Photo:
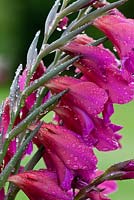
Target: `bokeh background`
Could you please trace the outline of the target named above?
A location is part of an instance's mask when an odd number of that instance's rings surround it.
[[[25,66],[27,51],[30,44],[35,34],[39,30],[43,31],[42,32],[39,45],[43,37],[44,23],[47,15],[51,7],[55,1],[53,0],[15,0],[10,1],[8,0],[0,0],[0,102],[8,95],[9,89],[10,84],[17,66],[21,63]],[[133,102],[126,105],[119,106],[115,105],[115,113],[112,119],[114,123],[120,124],[124,126],[124,129],[120,132],[123,134],[122,145],[123,148],[121,150],[109,153],[103,153],[97,152],[99,159],[99,164],[100,169],[106,169],[108,166],[117,162],[132,158],[134,158],[134,104]],[[116,193],[111,195],[112,200],[130,200],[134,199],[134,181],[132,180],[119,182],[119,188]],[[130,18],[134,18],[134,0],[129,0],[126,4],[120,7],[120,9],[126,16]],[[98,38],[100,33],[95,29],[89,28],[87,32],[90,35]],[[21,191],[16,200],[27,200],[27,198]],[[54,40],[58,33],[58,32],[50,39]],[[42,168],[42,162],[36,166]],[[45,63],[47,66],[47,59]],[[109,2],[114,2],[113,0]]]

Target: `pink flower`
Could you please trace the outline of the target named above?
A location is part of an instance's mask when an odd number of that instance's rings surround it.
[[[134,72],[134,48],[133,44],[134,36],[134,20],[125,18],[120,12],[115,9],[111,11],[106,15],[98,18],[94,21],[94,25],[104,32],[109,39],[111,40],[115,47],[120,57],[122,65],[123,68],[127,70],[131,73],[133,74]]]
[[[118,65],[119,63],[114,55],[109,50],[105,49],[102,45],[96,46],[90,46],[79,43],[81,42],[80,38],[78,41],[78,39],[71,42],[62,48],[63,50],[73,56],[77,55],[81,55],[81,58],[76,62],[74,64],[84,75],[88,81],[96,83],[99,87],[104,89],[107,93],[112,103],[124,104],[132,100],[133,99],[134,91],[133,84],[132,86],[130,80],[127,80],[125,76],[127,76],[126,73],[119,69]],[[87,42],[87,38],[86,36],[86,40]]]
[[[65,102],[63,103],[70,106],[71,107],[72,105],[78,107],[83,110],[90,114],[95,115],[103,111],[104,105],[106,102],[108,98],[106,93],[103,89],[99,87],[94,83],[80,80],[70,77],[65,76],[63,77],[58,77],[54,78],[47,83],[46,86],[54,93],[60,92],[61,91],[65,89],[69,89],[68,93],[64,95],[64,96],[61,101]]]
[[[46,170],[41,170],[37,171],[31,171],[23,173],[9,177],[9,181],[14,183],[15,184],[21,189],[23,190],[30,200],[72,200],[72,196],[71,193],[68,193],[61,189],[58,185],[58,184],[55,172],[53,172]]]
[[[88,113],[77,107],[73,106],[70,107],[66,105],[60,104],[55,108],[56,116],[56,120],[58,120],[58,123],[67,128],[74,131],[81,136],[84,142],[91,147],[96,147],[98,150],[103,151],[109,151],[114,150],[120,148],[120,144],[119,141],[122,137],[117,133],[122,127],[112,124],[111,125],[110,117],[113,113],[113,109],[109,106],[105,106],[105,108],[103,112],[104,118],[95,117],[88,114]],[[79,123],[79,127],[78,129],[78,125]]]
[[[93,176],[97,161],[91,147],[89,147],[85,144],[80,136],[74,132],[64,127],[52,124],[46,124],[44,123],[40,129],[38,133],[37,138],[44,146],[46,151],[44,155],[44,159],[46,162],[48,169],[52,170],[56,170],[56,172],[58,176],[59,183],[63,189],[70,189],[71,185],[71,183],[74,177],[78,177],[83,180],[88,181],[86,182],[90,181],[92,176]],[[32,129],[35,127],[31,127]]]

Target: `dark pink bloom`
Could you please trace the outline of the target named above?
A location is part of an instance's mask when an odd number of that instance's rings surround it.
[[[95,115],[103,111],[104,104],[105,104],[108,98],[106,92],[102,88],[98,87],[95,83],[89,82],[84,81],[80,80],[70,77],[65,76],[63,77],[58,77],[51,80],[46,84],[48,88],[50,88],[53,93],[56,93],[61,91],[65,89],[69,89],[70,90],[66,93],[62,99],[62,101],[66,104],[70,106],[72,106],[72,105],[80,108],[81,109],[86,111],[87,113]]]
[[[94,42],[93,38],[90,37],[85,34],[81,34],[77,35],[74,39],[73,42],[83,45],[85,45],[89,44],[90,46],[90,43]]]
[[[91,132],[94,128],[94,124],[91,118],[86,112],[79,108],[75,106],[70,106],[72,107],[65,105],[60,105],[55,108],[55,111],[58,117],[58,123],[61,124],[71,130],[81,135],[85,142],[88,142],[88,139]],[[78,127],[79,125],[79,129]]]
[[[89,142],[90,140],[91,142],[98,150],[103,151],[108,151],[115,150],[121,147],[120,146],[119,140],[122,138],[118,136],[117,132],[114,131],[110,124],[105,124],[103,120],[100,118],[94,118],[93,120],[95,127],[91,133],[89,138]]]
[[[67,18],[69,17],[63,17],[65,18],[61,19],[58,25],[58,29],[61,30],[65,30],[68,24],[69,19]]]
[[[64,127],[52,124],[46,124],[44,123],[40,129],[40,130],[37,136],[39,141],[45,146],[45,148],[47,155],[46,159],[48,167],[52,170],[56,169],[58,175],[58,179],[60,183],[61,186],[65,189],[69,189],[70,185],[67,183],[71,183],[73,177],[78,177],[83,180],[88,181],[90,181],[91,178],[94,173],[95,168],[96,170],[96,165],[97,161],[95,157],[91,147],[89,147],[85,144],[80,136],[74,132]],[[45,160],[45,156],[44,154],[44,158]]]
[[[79,55],[83,56],[78,61],[73,64],[83,73],[87,80],[91,81],[95,83],[100,87],[106,90],[110,99],[112,103],[117,103],[121,104],[126,103],[132,100],[133,98],[134,90],[133,85],[130,84],[129,81],[124,78],[124,74],[118,67],[118,63],[114,55],[109,50],[105,49],[102,45],[97,46],[89,46],[81,44],[80,45],[80,40],[77,43],[78,39],[77,39],[62,48],[64,51],[74,56]],[[86,36],[86,40],[87,42],[87,38]]]
[[[104,32],[107,36],[113,43],[120,57],[122,64],[123,68],[127,70],[131,73],[133,74],[134,72],[134,48],[133,44],[134,36],[134,20],[132,19],[128,19],[126,18],[116,10],[111,11],[107,15],[100,17],[95,20],[94,25]]]
[[[23,190],[30,200],[72,200],[72,195],[67,193],[58,186],[57,177],[56,179],[56,174],[47,170],[41,170],[37,171],[31,171],[16,175],[10,177],[9,180],[10,181],[17,185],[19,188]]]
[[[106,123],[110,123],[110,118],[114,112],[114,110],[113,103],[112,103],[108,101],[105,105],[104,108],[103,112],[102,115],[103,113],[104,122]]]
[[[113,111],[104,109],[105,113],[104,114],[104,119],[103,119],[96,117],[91,116],[86,112],[77,107],[72,106],[70,107],[66,105],[60,105],[55,108],[55,112],[56,112],[58,117],[57,119],[59,124],[68,128],[74,131],[82,137],[83,141],[87,144],[92,147],[96,147],[98,150],[103,151],[107,151],[114,150],[120,148],[120,144],[119,141],[122,137],[117,133],[121,128],[122,127],[112,124],[111,125],[110,116],[111,116]],[[111,109],[113,108],[108,108]]]

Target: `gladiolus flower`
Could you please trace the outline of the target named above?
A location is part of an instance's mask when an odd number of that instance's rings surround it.
[[[63,50],[71,55],[75,56],[76,55],[81,55],[81,57],[78,61],[74,63],[74,67],[75,66],[83,73],[87,80],[91,81],[95,83],[101,88],[105,89],[105,91],[107,91],[109,98],[113,104],[114,103],[123,104],[128,102],[132,100],[133,99],[134,91],[133,85],[130,84],[130,81],[126,80],[126,77],[125,79],[123,73],[118,67],[119,63],[115,57],[109,50],[105,49],[102,45],[97,46],[89,46],[81,44],[80,45],[80,40],[78,40],[78,39],[71,42],[62,48]],[[86,40],[87,42],[87,38],[86,36]]]
[[[82,110],[77,107],[72,106],[71,108],[65,105],[60,105],[55,108],[55,111],[58,117],[57,119],[59,124],[63,124],[61,125],[69,129],[74,131],[82,137],[83,141],[91,147],[96,147],[98,150],[103,151],[107,151],[114,150],[120,148],[120,144],[119,141],[122,137],[116,132],[122,128],[122,127],[112,124],[111,125],[110,117],[113,113],[113,109],[111,108],[105,108],[104,111],[104,119],[102,119],[98,117],[89,116],[86,112]],[[79,127],[78,129],[78,125],[79,123]],[[109,109],[108,111],[106,110]]]
[[[45,146],[45,148],[47,155],[47,162],[50,168],[49,169],[51,168],[51,163],[53,163],[52,165],[56,170],[58,175],[59,175],[58,179],[59,181],[61,186],[65,189],[71,189],[68,187],[71,187],[67,184],[67,180],[70,184],[74,176],[78,177],[77,176],[83,180],[88,181],[90,181],[91,178],[94,173],[95,168],[96,170],[96,165],[97,161],[91,147],[89,147],[85,144],[80,136],[74,132],[64,127],[52,124],[46,124],[44,123],[40,129],[37,135],[38,140]],[[33,130],[34,127],[29,128]],[[45,160],[45,156],[44,154],[44,158]],[[64,173],[64,178],[63,176]]]
[[[38,171],[31,171],[16,175],[9,177],[9,181],[12,182],[18,186],[19,188],[23,190],[30,200],[72,200],[72,195],[69,194],[62,190],[58,185],[56,174],[47,170],[40,170]]]
[[[84,81],[69,77],[66,76],[62,77],[58,77],[53,79],[49,81],[46,85],[53,93],[56,93],[61,91],[65,89],[69,89],[68,93],[63,96],[62,99],[63,102],[71,107],[72,105],[80,108],[86,111],[87,113],[95,115],[99,113],[104,110],[103,109],[104,105],[108,99],[106,92],[102,88],[98,87],[95,83],[89,82]]]
[[[115,47],[118,53],[122,63],[123,68],[127,70],[129,72],[133,74],[134,72],[134,48],[133,44],[134,36],[134,20],[132,19],[128,19],[126,18],[116,10],[112,10],[114,11],[110,11],[107,15],[97,18],[94,22],[94,25],[105,33],[110,40],[111,40]]]

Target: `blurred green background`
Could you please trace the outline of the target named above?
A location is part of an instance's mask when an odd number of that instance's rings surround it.
[[[35,34],[38,30],[42,30],[41,40],[43,37],[44,23],[47,15],[52,5],[56,1],[52,0],[29,0],[25,1],[15,0],[10,1],[6,0],[0,0],[0,102],[8,95],[9,89],[9,85],[12,79],[14,72],[19,64],[21,63],[25,66],[27,50]],[[133,154],[134,132],[133,112],[134,108],[134,104],[133,102],[126,105],[119,106],[115,105],[115,113],[112,119],[114,123],[120,124],[124,126],[124,128],[121,132],[123,135],[122,144],[123,148],[121,150],[110,153],[97,152],[99,159],[99,165],[100,169],[104,169],[108,167],[108,166],[117,162],[132,158],[134,158]],[[133,180],[129,181],[119,182],[119,188],[116,193],[111,195],[112,200],[130,200],[134,199],[134,181]],[[119,9],[128,17],[134,18],[134,11],[133,13],[134,5],[134,1],[130,0],[123,6]],[[88,30],[88,34],[94,35],[96,39],[98,37],[98,33],[95,29],[93,32],[91,28]],[[16,200],[27,200],[27,198],[21,191]],[[42,162],[36,166],[42,168]],[[45,64],[47,65],[47,60]]]

